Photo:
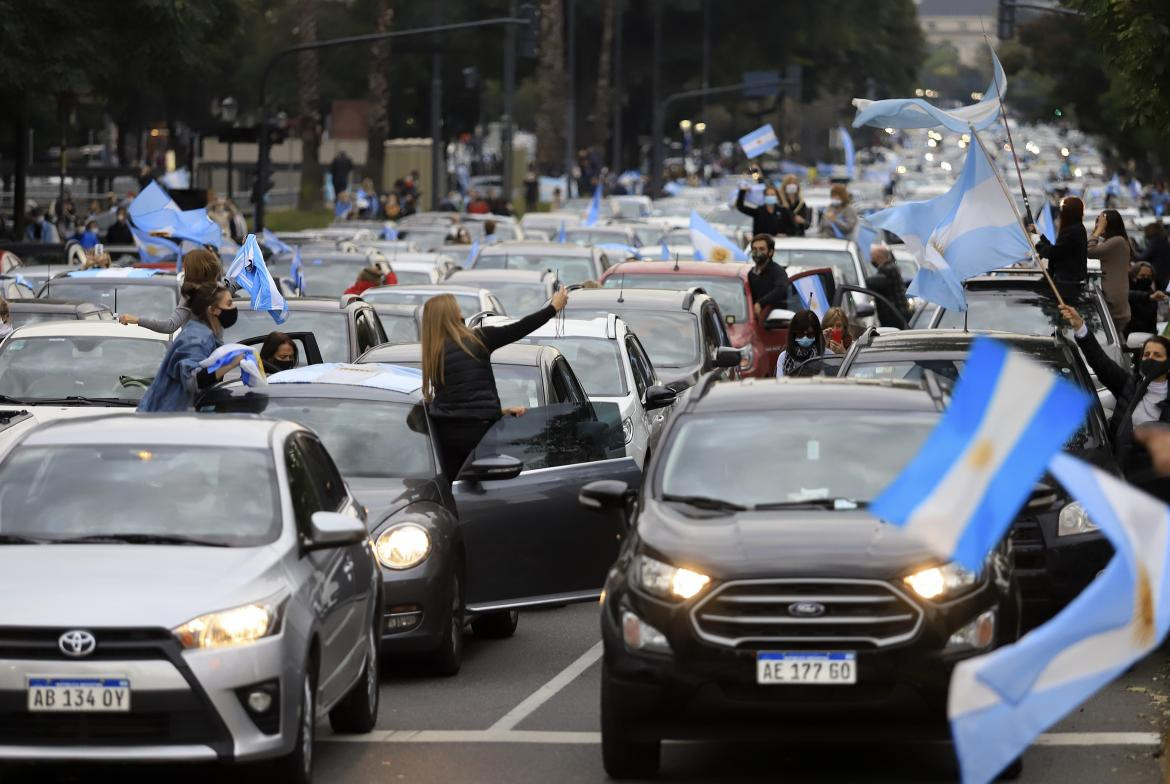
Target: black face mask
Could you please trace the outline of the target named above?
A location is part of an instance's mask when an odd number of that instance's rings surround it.
[[[230,309],[223,309],[218,317],[220,324],[224,329],[228,329],[235,325],[239,312],[235,307]]]
[[[1152,288],[1152,278],[1137,277],[1136,280],[1138,288],[1143,289]]]
[[[1150,358],[1141,359],[1139,366],[1139,370],[1143,378],[1149,381],[1160,377],[1165,374],[1170,367],[1170,360],[1158,360]]]
[[[279,360],[274,358],[267,361],[268,363],[276,372],[293,369],[296,365],[296,360]]]

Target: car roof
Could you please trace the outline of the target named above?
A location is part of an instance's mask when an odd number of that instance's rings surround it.
[[[547,351],[557,351],[550,347],[538,345],[513,343],[502,347],[491,353],[492,365],[509,365],[536,366],[541,363],[541,356]],[[369,362],[391,365],[400,362],[421,362],[421,343],[404,343],[404,344],[384,345],[371,348],[362,358],[369,357]]]
[[[156,332],[134,325],[124,325],[112,320],[98,320],[59,320],[42,322],[16,327],[10,335],[16,338],[68,337],[100,337],[144,339],[165,342],[170,340],[170,334]]]
[[[745,278],[751,268],[751,264],[730,262],[726,263],[717,263],[698,261],[680,261],[676,263],[668,261],[622,261],[607,270],[605,277],[610,278],[623,274],[638,275],[674,275],[694,277],[736,277]]]
[[[847,251],[851,241],[847,239],[803,237],[794,237],[776,236],[774,240],[776,248],[802,248],[816,250],[826,250]]]
[[[591,318],[577,318],[567,317],[563,319],[554,319],[531,332],[529,336],[542,338],[555,337],[584,337],[614,339],[621,334],[625,323],[611,313],[606,316],[598,316]],[[611,318],[615,319],[615,331],[611,332],[610,325]]]
[[[875,335],[867,343],[865,337],[859,338],[862,342],[860,351],[874,350],[908,352],[945,352],[966,353],[976,338],[989,337],[1024,349],[1029,348],[1039,349],[1045,346],[1056,346],[1062,341],[1054,336],[1034,335],[990,330],[924,329],[920,330],[906,330],[880,335]]]
[[[619,304],[622,309],[670,310],[690,311],[688,300],[691,292],[663,289],[620,289],[619,288],[579,289],[572,292],[566,310],[587,308],[595,310]]]
[[[88,272],[92,270],[74,270],[70,272],[59,274],[45,281],[44,285],[51,289],[52,285],[67,282],[71,284],[98,285],[149,285],[178,287],[177,278],[175,274],[149,269],[125,268],[125,272],[146,273],[150,274],[122,275],[104,275],[98,276],[78,275],[77,272]],[[107,272],[111,270],[101,270]]]
[[[291,311],[334,312],[344,312],[350,304],[364,302],[359,298],[349,303],[342,303],[339,299],[330,297],[290,297],[285,300]],[[251,302],[247,299],[241,298],[235,301],[236,307],[245,310],[252,310]]]
[[[247,415],[231,416],[212,416],[189,414],[148,414],[128,413],[91,417],[59,419],[40,426],[29,432],[21,444],[28,446],[86,444],[156,444],[170,446],[221,446],[244,448],[268,448],[275,430],[282,428],[300,429],[291,423]]]
[[[474,268],[476,269],[456,270],[446,280],[454,282],[466,280],[529,283],[543,283],[553,274],[546,270],[488,269]],[[490,289],[490,284],[482,287]]]
[[[891,412],[904,411],[937,413],[938,409],[935,402],[921,386],[904,382],[882,381],[818,376],[807,378],[755,379],[714,383],[702,388],[702,394],[693,397],[689,410],[695,413],[774,410],[779,411],[806,410],[857,410]]]
[[[498,242],[482,247],[479,253],[480,256],[494,256],[507,255],[512,253],[539,252],[543,255],[554,256],[579,257],[590,257],[594,254],[592,248],[588,246],[579,246],[562,243],[521,240],[519,241],[510,241]]]
[[[441,294],[448,293],[453,294],[480,295],[487,290],[476,286],[464,286],[442,282],[433,284],[400,284],[388,287],[377,287],[373,290],[381,289],[387,291],[403,291],[409,293],[428,293]]]

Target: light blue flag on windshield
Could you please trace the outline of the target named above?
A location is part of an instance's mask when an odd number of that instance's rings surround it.
[[[15,284],[35,293],[37,288],[22,275],[18,273],[12,273],[9,277],[13,280]]]
[[[262,229],[261,238],[265,246],[275,253],[289,253],[293,252],[293,248],[282,240],[273,232],[267,228]]]
[[[287,319],[288,305],[268,269],[254,234],[248,234],[227,272],[228,279],[234,281],[249,294],[253,311],[268,311],[277,324],[282,324]]]
[[[1038,736],[1159,645],[1170,628],[1170,510],[1158,500],[1111,475],[1066,454],[1055,455],[1049,470],[1079,503],[1089,519],[1108,539],[1116,553],[1106,569],[1075,599],[1056,616],[1015,643],[958,664],[951,679],[948,712],[964,784],[984,784],[991,781]]]
[[[180,246],[165,238],[153,236],[134,225],[129,227],[138,251],[140,261],[144,263],[160,263],[170,259],[175,259],[177,264],[181,258]]]
[[[871,504],[873,515],[899,526],[943,557],[973,571],[980,571],[990,550],[998,543],[1053,457],[1079,428],[1089,407],[1089,397],[1075,385],[1063,380],[1046,367],[992,339],[980,337],[972,345],[963,372],[946,413],[913,460]]]
[[[689,227],[692,244],[697,258],[708,261],[745,261],[749,258],[746,253],[713,227],[698,214],[696,210],[692,209],[690,215],[690,222]]]
[[[994,49],[992,49],[993,77],[990,85],[977,103],[945,111],[919,98],[899,98],[874,101],[863,99],[855,99],[851,102],[858,110],[853,122],[854,128],[867,125],[885,128],[903,129],[944,127],[953,132],[966,133],[972,130],[985,130],[999,119],[1001,108],[1001,99],[1006,93],[1007,83],[1006,76]]]
[[[392,241],[397,240],[399,236],[396,228],[391,226],[385,226],[382,231],[382,240]]]
[[[474,263],[478,256],[480,251],[480,244],[478,238],[472,242],[472,243],[467,256],[466,266],[469,268],[474,267]]]
[[[596,224],[600,217],[602,191],[602,187],[599,182],[595,188],[583,225],[588,227]]]

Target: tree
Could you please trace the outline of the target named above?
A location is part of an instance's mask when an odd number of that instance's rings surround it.
[[[566,81],[564,65],[564,30],[562,8],[562,0],[541,0],[539,67],[537,77],[537,98],[541,110],[537,117],[536,131],[537,143],[537,161],[541,170],[548,172],[560,170],[564,144],[566,105]]]
[[[299,116],[298,123],[302,145],[302,160],[301,179],[297,202],[298,210],[318,210],[323,202],[323,171],[319,160],[322,122],[318,106],[319,101],[317,52],[313,50],[298,53],[299,103]],[[297,0],[297,34],[299,43],[311,43],[317,40],[316,28],[317,0]]]
[[[389,135],[389,87],[390,43],[387,39],[374,45],[370,62],[368,78],[369,108],[366,173],[373,181],[375,187],[380,193],[383,188],[384,144]],[[382,33],[389,31],[393,20],[393,9],[390,0],[375,0],[375,32]]]
[[[602,33],[600,48],[595,109],[593,113],[593,142],[604,150],[606,140],[609,135],[610,112],[612,100],[612,89],[611,78],[614,26],[615,0],[603,0]]]

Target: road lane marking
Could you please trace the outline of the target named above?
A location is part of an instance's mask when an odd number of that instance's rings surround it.
[[[602,657],[603,653],[603,642],[599,641],[568,666],[489,727],[488,731],[511,731],[526,718],[533,713]]]
[[[363,735],[329,735],[323,730],[318,733],[318,740],[324,742],[361,743],[487,743],[555,745],[600,745],[602,735],[598,732],[507,730],[484,730],[390,730],[376,731]],[[1042,734],[1033,742],[1033,746],[1083,747],[1127,746],[1155,747],[1161,745],[1161,736],[1155,732],[1066,732]],[[670,744],[681,743],[693,743],[698,741],[665,741]]]

